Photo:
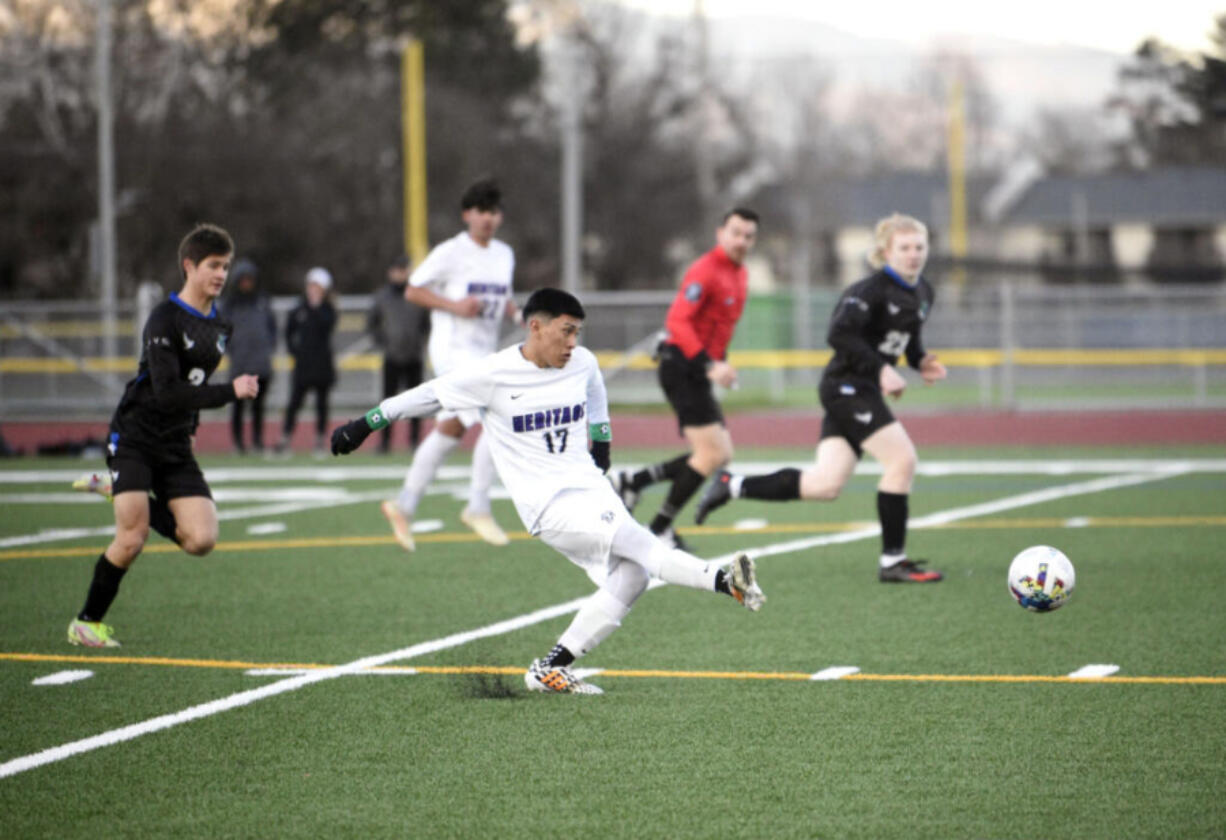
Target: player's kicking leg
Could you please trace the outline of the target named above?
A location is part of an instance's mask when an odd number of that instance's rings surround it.
[[[553,693],[600,694],[602,690],[578,677],[571,668],[576,659],[588,653],[616,629],[653,576],[673,584],[726,594],[751,611],[759,611],[767,599],[757,581],[755,564],[747,554],[740,554],[727,567],[720,567],[682,551],[670,548],[635,521],[626,519],[613,536],[611,569],[600,589],[580,608],[570,626],[547,655],[534,661],[524,676],[529,690]],[[568,546],[558,544],[553,546],[561,550]]]

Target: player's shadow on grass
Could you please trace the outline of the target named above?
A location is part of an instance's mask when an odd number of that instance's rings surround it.
[[[457,691],[466,699],[485,700],[509,700],[526,698],[528,693],[526,689],[518,687],[506,675],[488,674],[471,674],[465,676],[456,682]]]

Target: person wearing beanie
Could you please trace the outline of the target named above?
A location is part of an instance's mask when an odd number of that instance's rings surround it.
[[[315,393],[316,423],[315,454],[324,455],[329,413],[329,393],[336,380],[335,366],[331,341],[337,320],[332,291],[333,281],[329,270],[315,266],[305,274],[305,294],[288,318],[285,335],[287,347],[294,361],[289,402],[286,408],[281,441],[277,445],[277,453],[285,453],[290,449],[298,412],[309,391]]]

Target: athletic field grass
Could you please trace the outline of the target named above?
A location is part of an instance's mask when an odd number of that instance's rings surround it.
[[[125,646],[101,652],[68,646],[64,628],[81,604],[111,516],[105,501],[69,492],[67,483],[90,462],[43,459],[0,462],[0,837],[50,837],[1133,838],[1226,836],[1226,456],[1214,449],[1066,450],[928,451],[912,499],[911,551],[947,573],[939,586],[886,586],[875,580],[874,474],[859,474],[835,504],[736,502],[683,534],[704,557],[754,548],[768,604],[752,615],[726,597],[665,586],[646,592],[617,633],[583,661],[604,696],[541,696],[523,689],[522,670],[551,647],[592,585],[581,571],[523,532],[508,500],[495,501],[495,513],[516,539],[501,550],[476,542],[456,520],[467,472],[457,461],[422,504],[418,552],[409,556],[393,542],[376,503],[399,487],[405,456],[271,462],[221,457],[204,461],[223,516],[220,545],[208,558],[190,558],[154,535],[107,617]],[[1077,566],[1077,588],[1067,607],[1047,615],[1026,613],[1007,594],[1004,574],[1014,553],[1039,542],[1062,548]],[[806,461],[808,452],[738,452],[738,463],[764,470]],[[646,495],[636,515],[647,520],[663,498],[663,488]],[[621,466],[663,453],[614,451]]]

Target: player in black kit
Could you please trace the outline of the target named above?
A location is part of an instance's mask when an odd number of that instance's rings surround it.
[[[910,560],[905,551],[909,495],[917,463],[915,448],[906,431],[894,417],[883,396],[900,398],[907,384],[895,366],[902,355],[928,385],[946,377],[945,366],[923,347],[921,333],[934,301],[933,288],[921,275],[928,256],[928,232],[922,221],[897,213],[878,222],[870,261],[876,273],[848,287],[835,306],[827,339],[835,352],[819,383],[819,397],[825,413],[815,464],[803,471],[791,468],[761,476],[742,476],[723,471],[718,472],[697,507],[696,521],[701,524],[709,513],[734,498],[835,500],[866,450],[884,466],[877,494],[877,510],[883,533],[878,575],[881,582],[940,582],[941,572],[920,567],[923,561]]]
[[[112,628],[102,623],[124,575],[142,549],[150,528],[179,544],[187,553],[201,557],[213,550],[218,534],[218,516],[210,491],[191,449],[200,409],[220,407],[236,399],[252,399],[259,393],[257,376],[239,375],[228,384],[208,385],[207,381],[222,359],[232,326],[220,317],[214,304],[224,285],[234,248],[230,235],[218,226],[201,224],[188,233],[179,245],[179,263],[184,282],[182,290],[154,308],[144,326],[138,375],[129,381],[111,421],[107,445],[109,478],[90,488],[112,496],[117,532],[109,547],[98,558],[84,607],[68,627],[68,642],[93,647],[117,647]]]

